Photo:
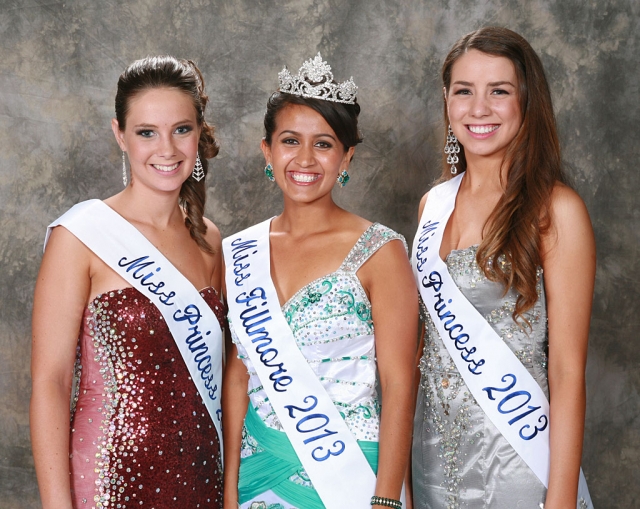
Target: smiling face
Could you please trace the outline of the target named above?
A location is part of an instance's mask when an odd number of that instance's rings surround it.
[[[517,77],[513,63],[505,57],[494,56],[472,49],[460,56],[453,65],[451,75],[451,82],[448,93],[445,89],[449,120],[453,131],[464,148],[467,162],[473,164],[474,158],[493,158],[499,164],[503,161],[507,148],[516,135],[522,123],[522,115],[519,102]]]
[[[183,92],[168,88],[154,88],[141,92],[129,100],[125,129],[121,131],[116,119],[112,120],[112,128],[121,149],[127,152],[131,167],[132,185],[140,185],[163,192],[179,192],[183,182],[190,176],[196,161],[200,131],[197,121],[196,112],[191,98]]]
[[[270,144],[263,140],[262,149],[267,163],[273,164],[275,180],[283,192],[286,199],[306,203],[313,202],[329,196],[340,172],[348,167],[354,151],[354,146],[346,150],[322,115],[310,107],[290,103],[277,114],[275,130],[272,135]]]

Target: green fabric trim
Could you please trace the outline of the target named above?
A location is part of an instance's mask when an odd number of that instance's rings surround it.
[[[268,427],[260,418],[250,403],[245,419],[245,426],[250,434],[265,451],[255,453],[248,457],[241,459],[238,491],[240,504],[252,500],[262,493],[270,489],[281,498],[291,504],[306,509],[324,509],[324,505],[315,490],[289,481],[289,477],[301,470],[302,465],[297,456],[294,449],[285,433]],[[378,442],[364,441],[357,441],[373,471],[377,474],[378,464]]]

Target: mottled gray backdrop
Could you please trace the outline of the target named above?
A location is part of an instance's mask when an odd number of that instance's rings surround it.
[[[197,60],[205,76],[211,99],[209,118],[217,125],[221,148],[208,179],[208,214],[227,235],[280,211],[278,194],[262,175],[261,121],[267,97],[277,85],[277,73],[286,62],[293,70],[320,50],[340,80],[353,76],[360,88],[361,120],[366,142],[357,149],[350,185],[337,193],[339,201],[361,215],[384,223],[413,238],[418,201],[439,171],[442,141],[440,63],[453,42],[464,33],[487,24],[507,26],[523,34],[540,54],[550,79],[566,162],[576,187],[589,208],[597,236],[598,268],[588,367],[588,403],[584,457],[584,468],[597,509],[638,507],[640,458],[640,359],[637,329],[640,325],[639,286],[640,213],[637,196],[640,191],[638,160],[640,3],[635,0],[288,0],[153,0],[111,1],[1,0],[0,5],[0,399],[0,506],[7,509],[37,507],[39,502],[29,439],[28,405],[30,393],[30,319],[32,295],[46,225],[74,203],[93,197],[107,197],[121,189],[120,153],[110,130],[116,79],[129,62],[146,55],[168,53]]]

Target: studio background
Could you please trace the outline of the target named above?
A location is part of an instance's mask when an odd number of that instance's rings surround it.
[[[364,143],[357,148],[348,187],[336,191],[337,200],[352,211],[401,231],[411,243],[416,229],[418,201],[440,171],[443,137],[440,65],[450,46],[463,34],[485,25],[502,25],[521,33],[541,56],[550,81],[567,169],[590,212],[597,237],[598,267],[587,371],[588,399],[583,465],[597,509],[637,507],[640,491],[640,354],[638,348],[640,278],[640,227],[638,154],[640,4],[634,0],[361,0],[349,1],[331,0],[157,0],[107,1],[1,0],[0,11],[0,506],[6,509],[39,507],[39,500],[29,437],[28,407],[30,395],[30,322],[33,288],[39,266],[46,225],[78,201],[109,196],[121,190],[121,155],[110,129],[117,78],[129,63],[142,56],[167,53],[196,60],[203,71],[210,99],[207,118],[215,124],[222,150],[209,166],[207,214],[226,236],[279,212],[281,204],[276,187],[265,180],[260,143],[266,101],[284,64],[296,73],[302,62],[320,51],[339,81],[352,77],[358,85]]]

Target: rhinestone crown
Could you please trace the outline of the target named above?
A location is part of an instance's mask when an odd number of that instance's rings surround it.
[[[299,70],[299,74],[293,77],[286,66],[278,75],[279,79],[279,91],[285,93],[306,97],[348,104],[354,104],[358,88],[351,78],[341,83],[335,82],[330,67],[318,53],[316,57],[305,62]]]

